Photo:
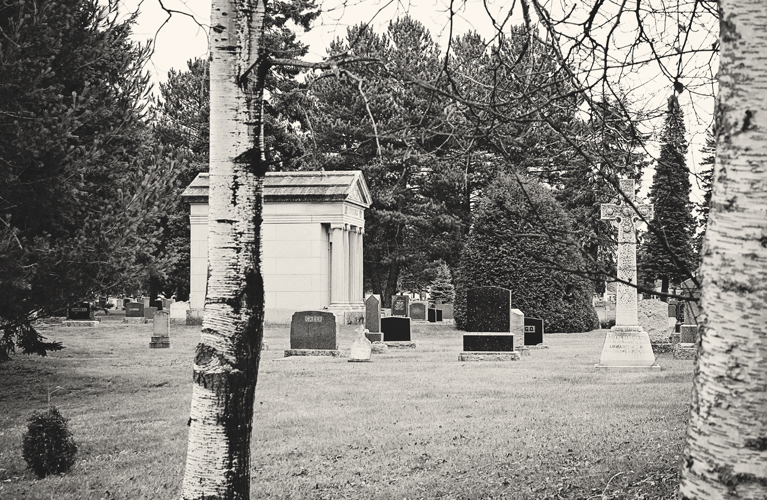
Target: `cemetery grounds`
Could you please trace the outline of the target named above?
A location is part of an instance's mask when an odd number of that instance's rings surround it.
[[[267,327],[257,387],[252,449],[252,498],[331,499],[449,499],[499,498],[518,499],[674,499],[681,461],[694,362],[659,355],[662,371],[626,372],[593,369],[600,356],[605,330],[579,334],[546,334],[547,350],[534,350],[517,362],[458,362],[463,334],[451,325],[414,323],[412,337],[418,348],[373,355],[371,363],[349,363],[346,359],[282,357],[289,344],[289,327]],[[0,369],[0,499],[178,499],[183,475],[190,404],[193,351],[199,339],[199,326],[171,325],[171,349],[149,349],[152,324],[124,324],[120,315],[110,314],[97,329],[54,326],[44,334],[67,347],[46,357],[17,355]],[[27,469],[20,450],[28,416],[47,407],[49,392],[51,402],[67,417],[79,451],[71,473],[39,480]],[[356,326],[342,326],[338,346],[348,353]]]

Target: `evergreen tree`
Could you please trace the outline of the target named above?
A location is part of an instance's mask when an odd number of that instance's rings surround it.
[[[661,138],[661,148],[654,175],[649,197],[654,206],[655,215],[642,242],[642,255],[638,263],[642,282],[661,280],[661,293],[667,293],[670,285],[677,285],[689,276],[694,269],[695,261],[693,246],[694,221],[690,199],[691,185],[686,164],[687,143],[683,115],[676,96],[671,96],[668,101],[668,107]]]
[[[173,182],[173,164],[162,149],[156,146],[144,119],[148,77],[141,70],[150,50],[130,41],[132,18],[118,22],[116,1],[107,4],[94,0],[53,0],[4,3],[0,8],[0,32],[5,37],[0,44],[0,298],[0,360],[19,346],[23,352],[42,354],[61,345],[44,341],[33,325],[33,319],[62,313],[68,305],[100,294],[130,290],[144,281],[150,268],[163,269],[163,257],[157,247],[160,228],[155,223],[166,208],[168,192]]]
[[[463,166],[449,155],[450,134],[440,130],[444,105],[436,93],[415,84],[409,79],[416,75],[419,80],[433,82],[438,81],[440,52],[430,33],[418,22],[407,16],[390,22],[384,34],[377,34],[369,26],[361,25],[350,28],[345,39],[334,40],[329,50],[331,55],[347,55],[381,60],[382,64],[357,63],[347,66],[359,81],[341,74],[341,78],[314,78],[309,81],[310,103],[309,111],[313,147],[313,168],[331,170],[362,169],[371,191],[374,203],[366,212],[364,272],[367,289],[382,295],[383,303],[388,304],[404,275],[408,285],[418,287],[424,284],[416,270],[437,259],[454,262],[459,254],[468,221]]]
[[[700,164],[701,170],[699,176],[700,186],[703,191],[703,200],[697,208],[699,232],[695,238],[695,250],[699,261],[702,256],[702,248],[708,223],[710,208],[710,202],[712,194],[714,166],[715,162],[716,144],[716,131],[708,130],[705,144],[700,150],[704,156]]]
[[[452,282],[452,276],[449,268],[444,261],[439,261],[436,270],[436,276],[429,287],[430,301],[434,304],[438,300],[444,303],[452,303],[455,296],[455,288]]]

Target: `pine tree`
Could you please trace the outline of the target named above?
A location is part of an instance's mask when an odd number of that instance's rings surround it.
[[[700,151],[704,156],[700,164],[702,169],[699,175],[700,186],[704,193],[703,200],[697,208],[699,232],[695,239],[695,247],[697,256],[699,261],[702,254],[702,248],[708,223],[710,208],[710,204],[712,193],[714,168],[716,148],[716,135],[715,130],[708,130],[705,144]]]
[[[430,301],[435,304],[438,300],[444,303],[452,303],[455,296],[455,288],[453,284],[450,269],[444,261],[439,261],[436,270],[436,277],[431,283],[429,291],[430,297]]]
[[[0,9],[0,31],[4,38],[0,46],[0,298],[0,361],[18,346],[23,352],[42,354],[61,345],[45,341],[33,327],[33,319],[62,313],[68,305],[105,293],[129,290],[146,278],[148,268],[163,268],[162,255],[157,248],[159,229],[156,222],[167,207],[167,195],[173,183],[173,163],[154,142],[145,119],[148,78],[142,69],[150,50],[130,41],[133,18],[118,21],[116,2],[105,3],[95,0],[39,0],[23,2],[5,2]]]
[[[662,133],[660,154],[657,162],[649,196],[655,210],[655,217],[650,223],[642,245],[642,257],[639,264],[642,282],[661,279],[661,293],[667,293],[670,285],[677,285],[689,276],[693,269],[695,262],[693,243],[694,221],[690,199],[691,185],[686,164],[687,142],[685,135],[684,117],[676,96],[671,96],[668,101],[668,108]]]

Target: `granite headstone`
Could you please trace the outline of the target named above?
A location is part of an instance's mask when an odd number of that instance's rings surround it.
[[[510,332],[511,291],[505,288],[489,286],[469,289],[466,293],[466,332]]]
[[[411,342],[411,320],[409,317],[393,316],[391,317],[381,319],[381,329],[383,333],[383,340],[386,342]]]
[[[125,304],[125,316],[127,317],[144,318],[144,304],[139,302],[129,302]]]
[[[426,320],[426,304],[422,302],[413,302],[410,306],[410,318],[413,320]]]
[[[409,302],[410,298],[406,295],[397,295],[392,297],[391,314],[393,316],[403,316],[407,317],[409,309]]]
[[[524,345],[537,345],[543,343],[544,331],[544,323],[542,319],[530,317],[524,317],[524,329],[525,333],[524,338]]]
[[[67,317],[68,320],[79,321],[86,321],[93,320],[94,318],[89,302],[82,302],[68,308]]]
[[[324,349],[333,350],[337,350],[338,329],[334,313],[323,311],[301,311],[293,314],[291,323],[290,338],[290,349],[305,349],[320,350]]]

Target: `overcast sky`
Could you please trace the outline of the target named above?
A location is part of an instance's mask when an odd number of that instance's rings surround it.
[[[163,0],[165,7],[185,12],[189,15],[175,14],[169,19],[157,0],[121,0],[120,7],[125,14],[139,9],[140,15],[134,33],[135,40],[155,39],[155,49],[149,69],[155,82],[165,80],[169,69],[186,70],[186,61],[197,57],[205,57],[207,52],[207,29],[210,13],[210,0]],[[322,59],[331,40],[345,35],[347,27],[363,22],[370,22],[381,31],[388,21],[406,12],[424,24],[444,49],[450,32],[449,0],[415,0],[402,2],[382,0],[329,0],[321,2],[323,13],[310,32],[300,37],[311,48],[307,59],[316,61]],[[483,34],[493,33],[492,21],[487,9],[498,20],[502,19],[510,5],[517,4],[516,13],[520,11],[518,2],[502,0],[469,0],[464,3],[456,2],[453,33],[461,33],[474,29]],[[691,141],[688,156],[688,166],[695,172],[701,157],[699,150],[704,143],[706,127],[710,123],[714,100],[693,96],[688,92],[680,96]],[[625,88],[640,89],[634,96],[638,107],[646,110],[661,107],[671,92],[671,83],[652,68],[622,78],[621,83]],[[693,200],[698,202],[700,194],[693,182]],[[513,24],[522,24],[521,16],[517,14],[512,18]],[[647,177],[643,183],[645,189],[649,188],[651,177]],[[634,33],[629,31],[626,35],[627,40],[633,39]],[[651,155],[657,149],[651,144],[649,148]]]

